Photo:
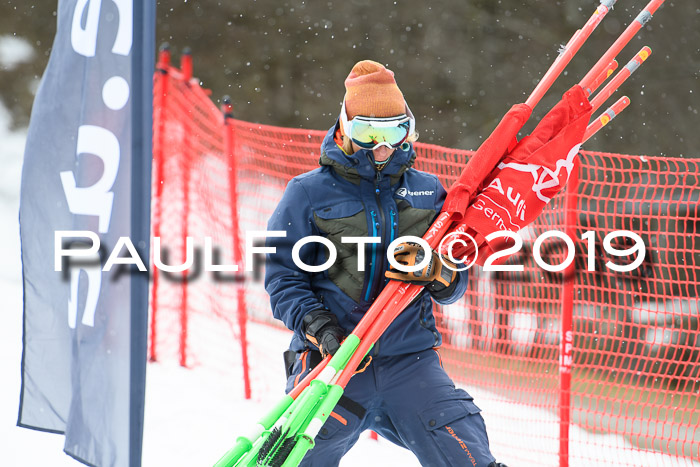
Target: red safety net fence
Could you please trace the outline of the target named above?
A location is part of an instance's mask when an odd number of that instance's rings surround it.
[[[512,465],[691,465],[700,459],[700,309],[700,165],[698,160],[583,152],[565,192],[553,200],[536,222],[522,232],[524,244],[506,265],[523,265],[522,271],[488,271],[472,268],[468,293],[458,303],[438,309],[437,318],[443,337],[442,360],[453,378],[475,396],[487,423],[493,453]],[[275,325],[263,285],[263,261],[258,257],[252,271],[206,273],[202,264],[237,265],[243,270],[244,232],[262,231],[290,178],[317,167],[323,131],[280,128],[233,119],[228,105],[219,110],[191,74],[191,62],[185,57],[181,71],[170,66],[168,52],[162,52],[155,78],[153,216],[153,236],[160,237],[163,263],[178,266],[188,257],[186,237],[192,237],[196,265],[186,273],[153,270],[150,358],[156,360],[175,358],[184,366],[221,364],[227,372],[226,352],[246,362],[246,321]],[[473,152],[416,143],[416,168],[438,175],[446,187],[450,187]],[[569,235],[571,246],[563,235],[546,238],[550,229]],[[546,265],[565,265],[572,252],[571,264],[557,272]],[[245,364],[246,398],[252,388]]]

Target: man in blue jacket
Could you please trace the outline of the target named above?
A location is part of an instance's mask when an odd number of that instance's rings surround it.
[[[433,251],[428,266],[412,274],[390,268],[386,257],[388,244],[401,236],[423,236],[442,207],[446,193],[436,176],[412,169],[416,155],[412,143],[416,139],[415,121],[391,72],[379,63],[367,60],[356,63],[345,82],[346,92],[340,118],[322,142],[321,167],[292,179],[268,224],[268,230],[286,231],[286,238],[269,238],[267,244],[277,250],[267,258],[265,282],[274,316],[295,332],[288,353],[288,392],[327,354],[334,354],[345,336],[353,330],[390,278],[425,285],[425,290],[402,312],[375,344],[363,369],[350,380],[343,397],[316,438],[316,444],[300,465],[322,467],[337,466],[343,455],[354,445],[362,431],[370,429],[396,444],[411,450],[424,466],[498,466],[491,454],[484,422],[470,394],[456,387],[442,367],[437,348],[441,345],[441,334],[436,330],[432,300],[442,304],[454,303],[466,292],[468,272],[455,272],[453,265]],[[338,254],[330,267],[320,272],[307,272],[293,262],[293,245],[307,236],[323,236],[331,242]],[[329,258],[329,249],[317,242],[309,242],[298,251],[298,259],[306,265],[323,265]],[[401,243],[394,254],[398,262],[411,265],[420,263],[426,253],[415,244]],[[348,241],[348,237],[363,237],[367,242]]]

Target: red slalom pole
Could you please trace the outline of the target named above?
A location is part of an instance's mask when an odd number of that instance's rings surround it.
[[[312,380],[316,378],[327,365],[331,361],[331,356],[327,355],[317,366],[313,368],[309,374],[304,378],[289,392],[289,396],[295,399],[299,396]]]
[[[613,6],[617,0],[602,0],[596,10],[583,27],[575,33],[567,44],[561,51],[559,55],[528,98],[525,103],[532,109],[536,106],[575,55]],[[600,71],[598,71],[595,76],[599,75]],[[606,62],[606,64],[610,62],[609,58]]]
[[[623,96],[610,107],[602,114],[598,116],[595,120],[588,125],[582,142],[584,143],[589,139],[603,127],[606,125],[620,113],[630,104],[630,100],[627,96]]]
[[[399,291],[382,311],[365,336],[343,370],[338,375],[335,384],[345,388],[358,366],[372,346],[379,338],[394,320],[413,299],[422,291],[423,287],[418,285],[403,283],[400,286]]]
[[[367,341],[367,336],[373,328],[377,326],[379,321],[387,321],[386,326],[381,327],[381,331],[378,335],[382,333],[390,323],[387,319],[384,311],[386,306],[397,291],[403,287],[399,294],[404,295],[407,284],[396,281],[391,281],[377,298],[373,304],[354,329],[352,333],[361,339],[361,342],[365,343],[362,359],[374,342]],[[289,394],[293,399],[297,398],[309,384],[312,380],[316,378],[331,360],[331,356],[326,356],[315,368],[292,389]],[[350,368],[351,362],[355,365],[348,373],[346,385],[362,358],[357,358],[356,361],[350,360],[345,368]],[[394,317],[398,315],[409,302],[405,302],[398,312]],[[359,355],[359,347],[354,354]],[[417,289],[421,286],[415,286]]]
[[[154,83],[154,126],[153,177],[155,188],[153,195],[153,211],[152,215],[153,237],[161,237],[161,226],[164,180],[164,152],[163,147],[165,139],[165,121],[167,117],[168,90],[169,74],[171,59],[169,45],[166,43],[161,46],[159,53],[159,58],[156,68],[157,78]],[[150,361],[157,362],[157,333],[159,305],[158,299],[159,285],[159,268],[153,268],[153,281],[151,289],[151,313],[150,336]]]
[[[234,121],[233,107],[229,96],[223,96],[221,109],[224,119],[223,123],[225,150],[227,161],[229,189],[229,202],[231,221],[232,243],[233,260],[239,271],[243,271],[243,251],[241,246],[238,191],[238,162],[235,147],[236,133]],[[240,334],[241,358],[244,386],[244,395],[247,400],[251,399],[250,368],[248,354],[247,323],[247,311],[244,279],[236,280],[237,319]]]
[[[622,70],[620,70],[610,82],[590,101],[594,112],[622,85],[631,74],[635,72],[650,55],[652,51],[649,47],[645,46],[632,58]]]
[[[571,44],[574,43],[574,42],[580,33],[582,29],[578,29],[572,36],[564,47],[566,48],[570,47]]]
[[[593,83],[591,87],[591,93],[598,89],[599,86],[618,68],[618,64],[617,60],[613,59],[603,72],[599,76]]]
[[[574,343],[572,318],[573,314],[573,305],[575,297],[576,266],[573,262],[566,268],[561,293],[561,326],[559,372],[560,381],[559,396],[560,433],[559,438],[559,467],[569,467],[569,459],[571,416],[571,386]],[[578,199],[579,169],[579,158],[575,163],[566,187],[565,204],[565,223],[566,233],[571,238],[576,238],[578,219],[578,213],[577,209]]]
[[[340,374],[339,378],[343,377],[344,384],[336,383],[345,387],[369,349],[394,319],[422,289],[422,286],[408,284],[397,281],[390,281],[351,333],[361,338],[361,344]],[[432,248],[436,248],[439,242],[452,224],[452,213],[442,212],[425,235],[424,238]],[[317,377],[330,361],[331,357],[327,356],[288,394],[295,400],[313,379]],[[391,312],[386,312],[387,305],[395,305]]]
[[[391,281],[380,295],[380,299],[390,289],[394,286],[389,299],[384,301],[384,304],[376,319],[372,322],[372,326],[368,329],[365,336],[361,336],[361,342],[344,368],[337,378],[336,384],[344,388],[369,350],[394,320],[415,297],[423,290],[422,286],[395,281]],[[452,213],[442,212],[423,237],[432,249],[436,249],[439,243],[452,225]]]
[[[343,370],[337,375],[335,384],[345,387],[364,356],[393,320],[420,291],[421,286],[413,286],[392,281],[375,301],[352,333],[361,338],[361,343]],[[565,48],[549,69],[526,102],[532,109],[536,106],[553,83],[600,22],[616,2],[616,0],[602,0],[596,11],[583,28],[575,33]],[[445,226],[439,230],[444,234],[452,223],[451,216],[447,213],[443,213],[441,217],[435,222],[424,238],[433,246],[429,237],[436,238],[430,235],[438,221],[446,216],[443,220]],[[298,396],[313,378],[310,373],[289,395]],[[327,358],[313,370],[316,376],[325,367],[330,359]],[[596,72],[596,78],[606,71],[606,67]],[[609,66],[613,60],[611,56],[604,64]]]
[[[392,281],[385,288],[356,327],[352,333],[361,338],[361,343],[343,370],[339,373],[336,384],[342,387],[346,386],[360,362],[371,347],[393,320],[421,290],[420,286],[411,286]],[[582,29],[577,30],[525,103],[531,108],[535,107],[559,75],[613,6],[617,0],[601,0],[601,3]],[[434,248],[452,224],[451,214],[443,212],[424,237]],[[309,375],[295,388],[293,397],[299,394],[313,378]],[[330,359],[325,360],[315,368],[320,374],[320,368],[325,367]],[[384,311],[388,305],[392,305],[389,312]],[[396,294],[399,298],[392,299]],[[441,226],[436,230],[436,224]]]
[[[645,8],[618,38],[608,50],[591,69],[579,83],[585,91],[586,90],[589,96],[592,92],[592,84],[614,57],[616,57],[638,32],[652,17],[655,12],[664,2],[664,0],[652,0]]]

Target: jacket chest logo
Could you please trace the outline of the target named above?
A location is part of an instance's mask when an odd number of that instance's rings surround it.
[[[404,187],[400,187],[395,193],[397,196],[402,197],[406,197],[407,195],[414,196],[430,196],[434,194],[436,192],[433,190],[414,191],[410,191],[406,188]]]

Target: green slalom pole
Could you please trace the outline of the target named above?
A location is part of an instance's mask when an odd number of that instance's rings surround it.
[[[302,428],[310,413],[327,391],[327,385],[321,381],[313,380],[307,389],[303,391],[283,417],[275,424],[275,427],[279,427],[282,435],[270,449],[261,464],[266,465],[276,457],[279,449],[286,440],[290,438],[294,439],[298,431]],[[253,456],[257,456],[258,449],[251,451],[250,455],[246,457],[246,460]],[[255,465],[255,461],[251,464],[244,460],[241,465],[251,465]]]
[[[244,457],[238,461],[235,465],[237,467],[252,467],[256,466],[257,462],[258,452],[264,441],[266,437],[260,437],[254,444],[252,449],[246,453]]]
[[[326,394],[319,404],[314,408],[311,416],[306,418],[305,422],[301,430],[296,436],[295,445],[285,461],[283,467],[297,467],[306,454],[315,444],[314,439],[328,418],[342,396],[344,392],[344,387],[336,384],[328,384]],[[356,346],[352,352],[342,356],[340,361],[343,363],[341,370],[345,370],[347,363],[357,349]],[[370,346],[367,352],[368,354],[373,346]]]
[[[305,397],[299,406],[288,418],[282,429],[282,433],[288,433],[288,436],[292,436],[297,433],[306,419],[313,410],[324,397],[328,390],[328,385],[322,381],[316,379],[311,382],[309,386],[304,392]]]
[[[306,454],[314,445],[314,439],[343,394],[345,389],[337,385],[330,385],[326,396],[318,407],[314,416],[305,429],[301,434],[297,435],[295,446],[284,463],[283,467],[297,467]]]
[[[360,338],[354,334],[349,334],[345,339],[340,347],[328,364],[334,371],[336,373],[344,369],[350,359],[360,344]],[[318,377],[318,379],[323,379],[323,371]],[[326,381],[326,384],[330,383],[330,379]]]
[[[298,406],[291,410],[292,414],[289,419],[286,428],[290,428],[289,435],[294,434],[300,429],[301,425],[310,415],[314,414],[319,403],[326,399],[326,395],[331,387],[330,381],[337,373],[344,369],[350,359],[360,344],[360,338],[352,334],[346,338],[341,346],[330,361],[327,367],[319,374],[317,378],[311,381],[309,385],[302,394],[305,396]],[[297,400],[302,399],[301,395]]]
[[[290,396],[284,396],[257,424],[251,434],[247,436],[242,436],[237,438],[236,445],[227,452],[224,455],[213,467],[233,467],[237,462],[242,457],[250,450],[255,442],[260,438],[262,434],[272,426],[284,413],[294,401]]]
[[[302,395],[298,398],[299,404],[293,404],[288,412],[291,414],[285,427],[290,429],[289,434],[295,433],[299,427],[299,423],[304,421],[314,410],[314,409],[327,393],[329,384],[333,376],[343,369],[359,345],[360,339],[356,336],[350,334],[345,340],[339,349],[330,361],[327,367],[320,373],[318,377],[310,382],[308,387],[303,391]]]
[[[313,407],[312,398],[315,396],[306,388],[289,406],[285,408],[276,420],[271,424],[268,427],[251,450],[235,465],[248,467],[256,465],[259,451],[265,441],[270,435],[273,429],[278,428],[282,434],[287,434],[288,436],[280,438],[271,449],[265,460],[273,458],[275,453],[283,441],[289,437],[294,435],[296,431],[290,431],[294,428],[289,425],[296,425],[303,423],[303,419],[298,422],[299,414],[303,414],[303,410],[310,405]]]
[[[308,416],[313,413],[314,409],[326,393],[332,377],[344,368],[360,344],[360,339],[356,336],[351,334],[344,341],[327,366],[309,385],[286,411],[286,419],[282,427],[284,429],[290,429],[289,434],[293,434],[295,431],[291,429],[293,423],[298,430],[298,423],[302,422]]]
[[[317,412],[319,406],[322,406],[331,385],[329,384],[334,375],[344,368],[360,344],[360,339],[352,334],[346,338],[325,369],[313,380],[286,412],[286,418],[281,426],[281,432],[288,436],[280,439],[279,443],[272,449],[267,457],[266,461],[274,458],[278,446],[286,439],[292,437],[296,438],[299,432],[304,431]],[[335,406],[337,399],[331,408]]]

